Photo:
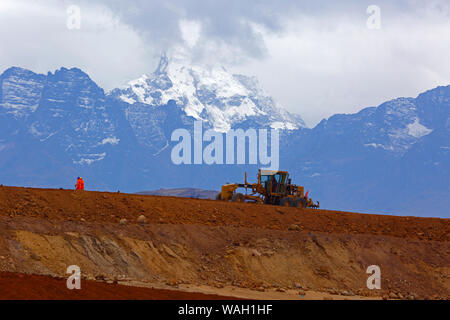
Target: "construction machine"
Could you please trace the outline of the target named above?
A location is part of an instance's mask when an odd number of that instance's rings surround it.
[[[285,206],[305,208],[319,208],[319,202],[315,203],[308,196],[308,192],[304,193],[304,187],[292,184],[287,171],[280,171],[259,169],[258,174],[258,182],[251,184],[247,182],[247,173],[245,173],[245,180],[244,184],[226,184],[221,187],[221,192],[217,194],[216,200],[240,202],[254,202],[258,203]],[[245,194],[236,192],[239,188],[245,188]],[[247,192],[251,190],[250,194]]]

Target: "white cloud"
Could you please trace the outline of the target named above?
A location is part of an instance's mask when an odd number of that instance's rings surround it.
[[[184,20],[180,20],[179,24],[183,39],[190,48],[194,47],[197,43],[200,37],[201,28],[201,24],[197,21]]]
[[[366,26],[367,15],[365,6],[359,1],[350,1],[337,5],[335,1],[307,2],[286,0],[281,2],[263,0],[250,4],[242,0],[212,1],[191,0],[187,2],[164,0],[122,2],[113,0],[103,1],[11,0],[0,0],[0,38],[2,42],[0,53],[0,71],[14,65],[45,73],[62,67],[78,67],[86,71],[102,88],[111,89],[152,71],[156,66],[159,54],[164,51],[191,56],[196,63],[221,64],[236,72],[257,76],[268,93],[289,110],[299,113],[310,126],[335,113],[354,112],[399,96],[412,96],[438,85],[448,85],[450,81],[450,62],[446,57],[450,56],[450,3],[444,0],[425,1],[421,0],[378,1],[381,11],[381,30],[369,30]],[[68,30],[66,26],[67,7],[73,4],[80,5],[82,21],[81,30]]]
[[[66,25],[67,14],[66,10],[70,3],[66,5],[58,1],[47,1],[1,0],[3,5],[8,4],[9,8],[7,12],[0,11],[0,38],[2,42],[2,47],[0,51],[0,72],[12,66],[20,66],[43,74],[63,67],[79,67],[89,74],[99,85],[109,89],[121,84],[127,79],[131,80],[138,74],[153,71],[155,61],[150,58],[153,54],[148,50],[147,45],[133,28],[120,22],[110,10],[103,6],[85,4],[80,6],[82,23],[80,30],[69,30]]]
[[[265,32],[264,38],[268,53],[267,57],[234,68],[235,71],[256,75],[265,88],[286,108],[302,115],[308,125],[313,125],[322,119],[336,113],[346,113],[355,112],[364,107],[377,105],[387,100],[401,96],[415,96],[419,93],[437,86],[450,84],[450,60],[443,58],[450,56],[450,20],[434,11],[427,19],[420,19],[414,16],[402,16],[384,20],[380,30],[370,30],[365,27],[365,21],[338,17],[315,18],[303,16],[289,23],[285,33],[281,35]]]

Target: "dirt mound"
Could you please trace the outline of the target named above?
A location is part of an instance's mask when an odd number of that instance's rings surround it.
[[[320,292],[345,297],[394,297],[415,299],[434,298],[450,299],[450,224],[448,219],[401,217],[338,212],[222,202],[218,201],[109,193],[0,187],[0,271],[58,276],[66,277],[66,266],[77,264],[87,280],[101,279],[176,289],[196,288],[204,292],[241,297],[256,297],[252,294],[231,294],[230,288],[253,291],[261,298],[273,297],[274,292],[284,298],[311,296],[309,292]],[[382,276],[382,290],[369,290],[366,285],[368,275],[365,270],[371,265],[380,265]],[[137,218],[145,215],[145,223],[138,223]]]
[[[189,292],[171,290],[136,287],[86,280],[82,282],[82,288],[79,290],[69,290],[66,286],[66,279],[47,276],[0,272],[0,299],[5,300],[93,300],[101,299],[104,300],[202,300],[236,299],[232,297],[228,297]]]
[[[20,188],[14,187],[0,187],[0,215],[44,218],[53,220],[119,223],[122,217],[133,223],[141,215],[145,215],[149,223],[170,224],[191,224],[211,226],[228,226],[282,230],[288,230],[297,227],[301,230],[331,233],[382,235],[413,239],[422,239],[444,241],[450,241],[450,219],[404,217],[341,212],[337,211],[289,208],[266,205],[232,203],[219,201],[157,196],[64,190]]]

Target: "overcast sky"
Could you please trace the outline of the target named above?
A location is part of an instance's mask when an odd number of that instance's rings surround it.
[[[356,112],[364,107],[377,105],[389,99],[404,96],[414,96],[437,85],[450,85],[450,0],[421,0],[373,1],[357,0],[351,1],[249,0],[100,0],[96,1],[78,0],[0,0],[0,72],[11,66],[21,66],[42,74],[62,67],[78,67],[86,71],[101,87],[110,90],[155,69],[162,51],[172,55],[182,54],[194,64],[221,65],[234,72],[256,76],[266,91],[288,110],[300,114],[310,127],[331,114]],[[66,25],[75,26],[74,11],[67,10],[73,5],[80,7],[81,29],[71,29]],[[373,10],[366,11],[370,5],[376,5],[380,10],[379,20]]]

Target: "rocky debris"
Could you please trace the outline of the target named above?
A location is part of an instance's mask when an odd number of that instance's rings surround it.
[[[275,251],[271,250],[267,250],[263,252],[263,255],[269,257],[273,256],[275,253]]]
[[[95,280],[100,281],[106,281],[106,279],[104,275],[96,275],[95,278]]]
[[[389,298],[392,299],[398,299],[398,295],[394,292],[390,292],[389,294]]]
[[[341,295],[346,296],[350,296],[350,293],[346,290],[344,290],[340,292]]]
[[[132,281],[132,279],[131,278],[126,276],[127,275],[118,275],[117,278],[118,281],[127,282]]]
[[[288,230],[299,231],[302,229],[296,224],[291,224],[290,226],[289,224]]]
[[[314,273],[318,276],[328,279],[330,278],[330,272],[328,268],[324,266],[322,266],[314,270]]]
[[[147,222],[147,218],[143,215],[141,215],[137,218],[137,222],[143,224],[145,224]]]
[[[123,218],[119,221],[120,225],[126,225],[127,223],[127,219]]]
[[[178,287],[178,284],[176,280],[174,279],[170,279],[166,281],[166,285],[173,287]]]
[[[167,246],[163,244],[162,247],[165,253],[167,253],[170,257],[175,258],[179,258],[177,254],[171,249]],[[205,267],[205,268],[207,267],[203,266],[201,267]]]
[[[336,289],[332,288],[329,288],[328,291],[329,294],[338,295],[339,293]]]
[[[294,288],[299,289],[303,289],[302,285],[300,283],[296,282],[294,284]]]
[[[298,293],[298,295],[303,296],[305,296],[306,295],[305,291],[301,290],[299,290]]]
[[[224,284],[223,284],[219,282],[214,282],[212,285],[217,288],[224,288],[225,287]]]

